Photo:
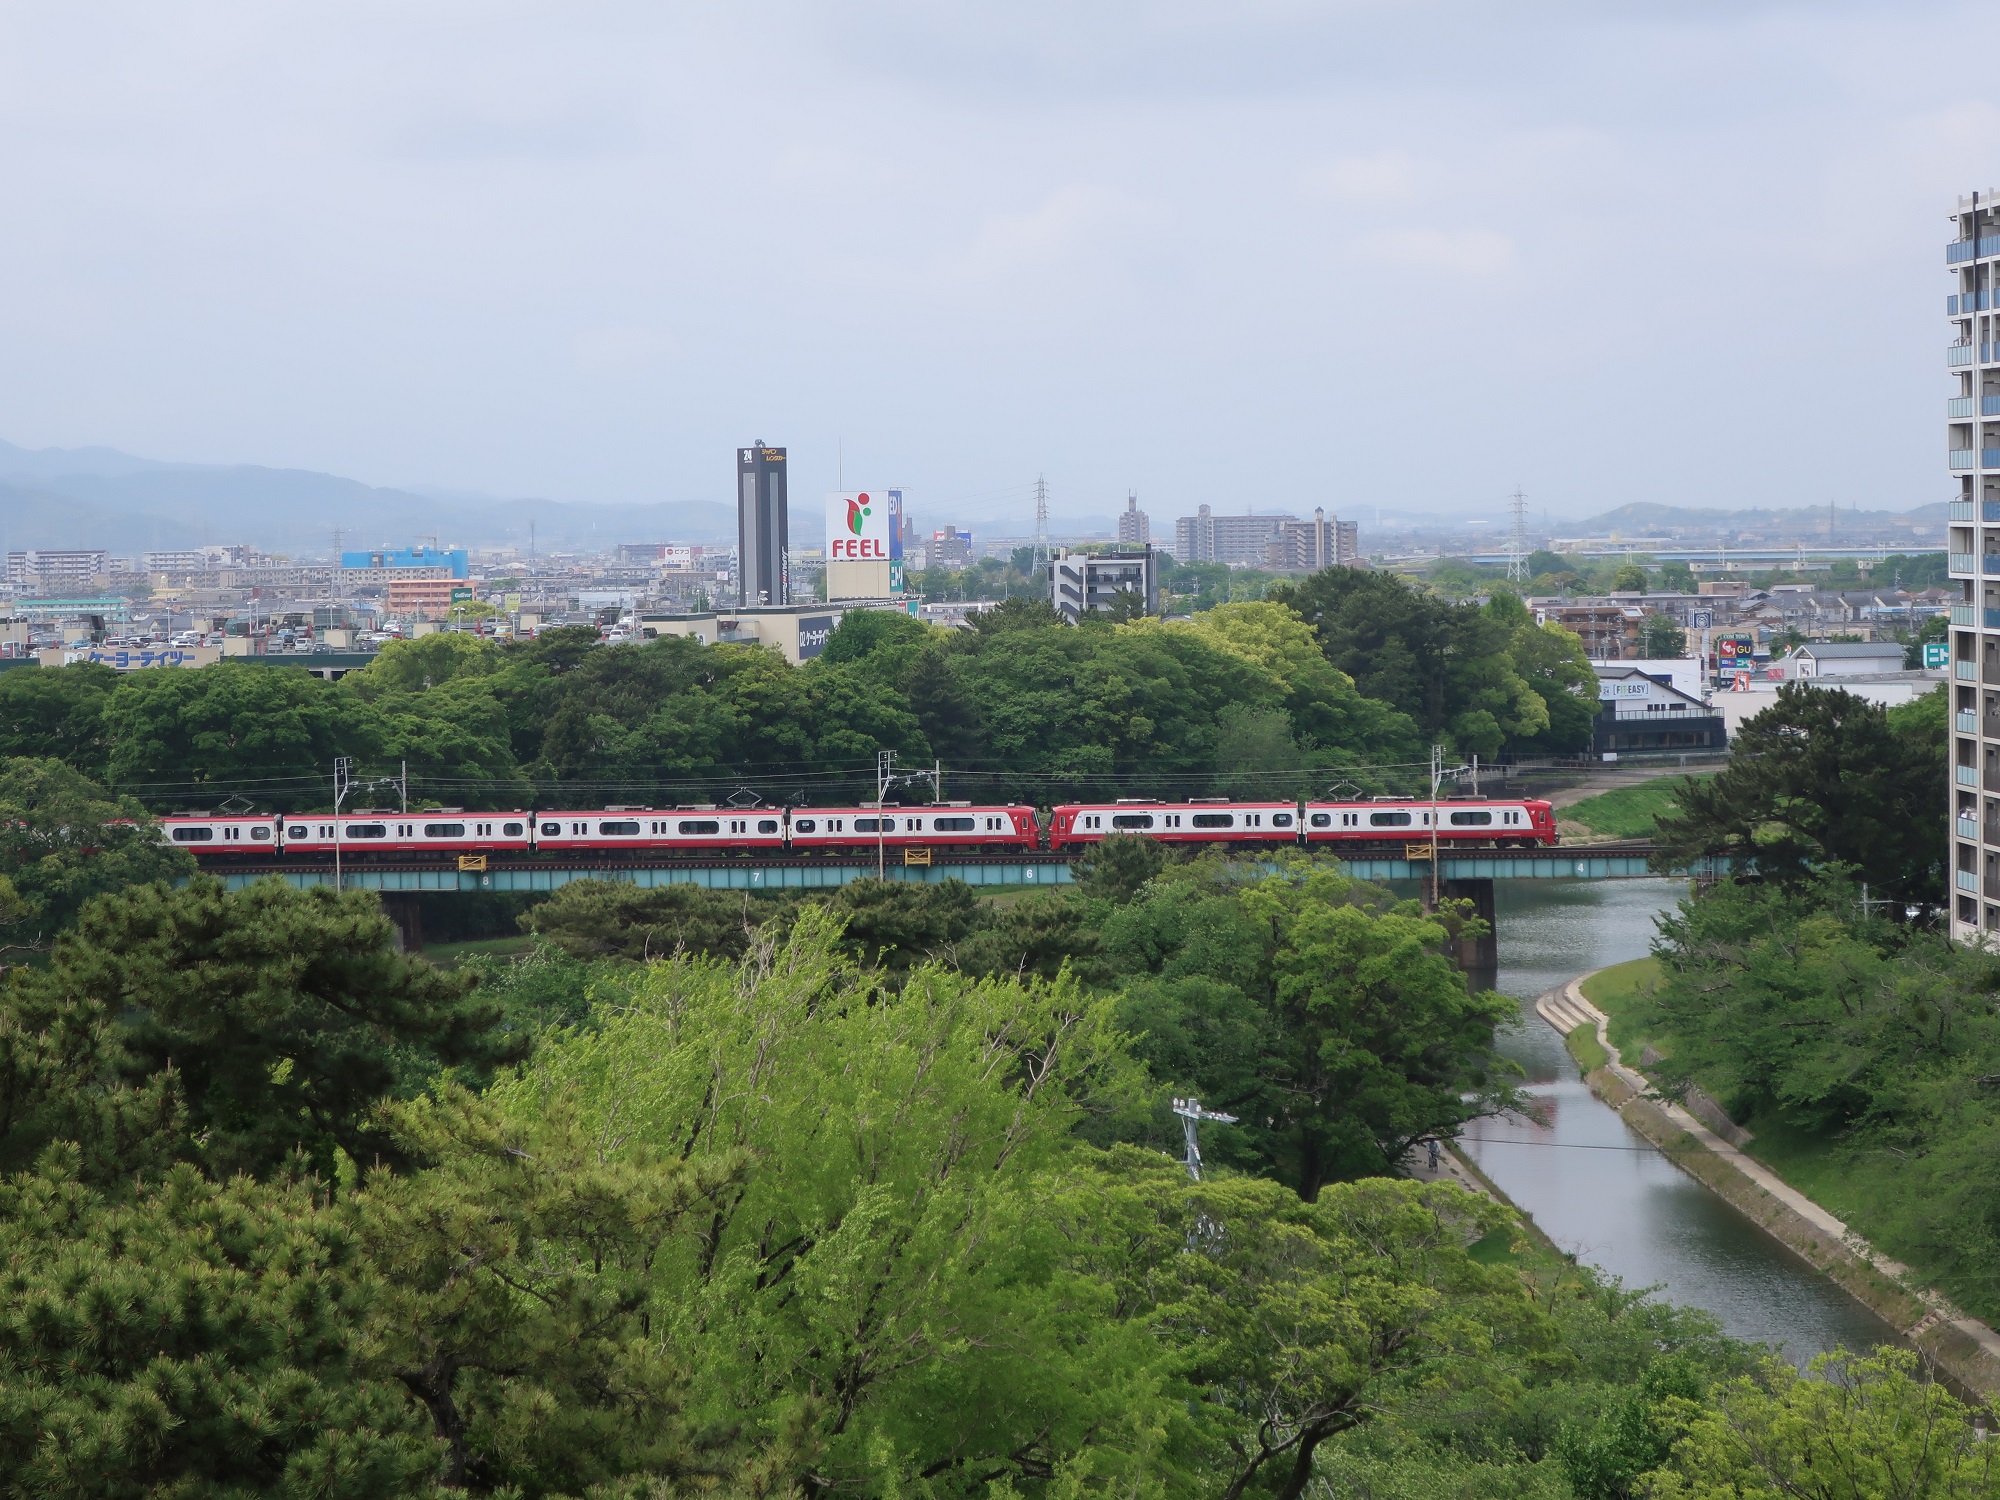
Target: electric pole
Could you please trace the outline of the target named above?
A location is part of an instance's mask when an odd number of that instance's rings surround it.
[[[1197,1098],[1176,1098],[1172,1100],[1172,1111],[1183,1120],[1185,1143],[1184,1165],[1192,1180],[1201,1181],[1201,1158],[1198,1145],[1197,1130],[1199,1122],[1206,1120],[1221,1123],[1235,1123],[1237,1116],[1206,1110]]]

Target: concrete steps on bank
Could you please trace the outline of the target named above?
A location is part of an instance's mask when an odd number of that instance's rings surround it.
[[[1537,999],[1535,1006],[1537,1013],[1564,1037],[1581,1025],[1590,1025],[1595,1032],[1609,1019],[1592,1004],[1583,998],[1574,985],[1550,991]]]

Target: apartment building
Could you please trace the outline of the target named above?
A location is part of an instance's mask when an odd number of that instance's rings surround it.
[[[1944,362],[1953,385],[1947,403],[1947,467],[1955,490],[1948,512],[1949,571],[1959,593],[1951,607],[1952,767],[1948,790],[1951,843],[1951,932],[1957,942],[1990,942],[2000,926],[2000,217],[1991,190],[1960,197],[1951,216],[1956,236],[1945,247],[1945,264],[1952,283],[1944,308],[1953,335]]]
[[[92,581],[111,572],[108,550],[100,549],[79,549],[57,550],[30,549],[6,553],[6,581],[16,588],[69,590],[90,585]]]

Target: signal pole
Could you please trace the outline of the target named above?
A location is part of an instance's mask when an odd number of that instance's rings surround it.
[[[341,845],[340,834],[340,812],[343,801],[352,787],[352,757],[342,756],[334,759],[334,774],[333,831],[335,860],[336,892],[342,891]]]
[[[1197,1130],[1199,1122],[1206,1120],[1222,1123],[1235,1123],[1237,1116],[1206,1110],[1197,1098],[1176,1098],[1172,1100],[1172,1111],[1183,1120],[1185,1143],[1184,1165],[1192,1180],[1201,1181],[1201,1158],[1198,1145]]]

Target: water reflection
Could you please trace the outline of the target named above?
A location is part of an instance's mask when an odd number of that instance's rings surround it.
[[[1736,1336],[1781,1346],[1796,1361],[1831,1347],[1865,1345],[1893,1337],[1886,1325],[1670,1163],[1585,1088],[1554,1030],[1530,1011],[1503,1039],[1503,1049],[1526,1069],[1528,1087],[1548,1112],[1544,1126],[1512,1118],[1478,1123],[1465,1134],[1468,1153],[1563,1248],[1635,1286],[1659,1284],[1668,1299],[1708,1309]],[[1583,971],[1645,955],[1655,914],[1680,899],[1685,884],[1664,880],[1498,882],[1499,990],[1525,1001]]]

